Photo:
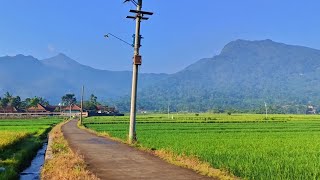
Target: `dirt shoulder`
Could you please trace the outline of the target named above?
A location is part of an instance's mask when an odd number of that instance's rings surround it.
[[[41,179],[52,180],[58,180],[62,179],[69,180],[78,180],[82,179],[91,180],[98,180],[98,178],[92,173],[85,168],[87,168],[85,162],[79,154],[73,152],[70,148],[67,142],[64,138],[63,134],[61,130],[63,123],[61,123],[52,129],[52,130],[49,134],[49,138],[50,142],[48,145],[49,152],[46,153],[46,160],[43,168],[41,174]]]

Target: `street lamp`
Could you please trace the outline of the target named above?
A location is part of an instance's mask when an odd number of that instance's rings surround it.
[[[132,47],[134,47],[134,45],[129,43],[126,41],[118,37],[117,36],[110,33],[104,35],[105,38],[109,38],[111,36],[119,40],[128,45]]]

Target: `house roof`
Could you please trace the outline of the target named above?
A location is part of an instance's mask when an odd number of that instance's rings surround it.
[[[27,111],[50,111],[48,110],[47,110],[45,106],[44,106],[39,103],[38,103],[36,107],[32,106],[34,107],[31,107],[27,108]]]
[[[0,111],[3,112],[11,113],[14,112],[19,112],[20,110],[15,107],[11,106],[8,106],[4,108],[0,107]]]
[[[97,105],[96,108],[97,111],[110,112],[115,112],[116,110],[116,108],[114,107],[110,107],[101,105]]]
[[[55,111],[56,108],[60,106],[52,106],[50,105],[45,107],[47,110],[52,112]]]
[[[81,111],[81,108],[77,105],[72,105],[71,108],[72,111]],[[61,110],[66,110],[64,111],[70,110],[70,106],[65,106],[61,108],[63,109]]]
[[[108,107],[109,106],[97,105],[96,106],[96,110],[106,110]]]

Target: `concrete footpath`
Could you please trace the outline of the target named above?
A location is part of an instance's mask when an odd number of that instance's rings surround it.
[[[171,180],[182,180],[213,179],[198,174],[191,170],[179,167],[168,163],[148,153],[136,149],[127,145],[103,137],[99,137],[87,131],[77,128],[77,120],[72,120],[63,126],[62,129],[64,135],[72,149],[84,157],[85,162],[88,164],[88,169],[101,179],[112,180],[143,179],[158,180],[156,179]]]

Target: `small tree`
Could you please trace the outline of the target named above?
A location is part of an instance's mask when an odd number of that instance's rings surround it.
[[[20,108],[21,102],[21,98],[18,96],[14,97],[13,96],[10,100],[10,102],[11,106]]]
[[[90,97],[90,103],[95,104],[93,105],[97,105],[97,97],[93,94],[91,94]]]
[[[44,98],[40,97],[36,97],[39,99],[39,103],[42,105],[47,106],[49,105],[49,101]]]
[[[87,110],[92,111],[96,110],[96,106],[90,101],[84,101],[83,106],[84,109]]]
[[[93,94],[91,94],[90,97],[89,101],[84,101],[83,107],[85,107],[83,108],[90,111],[94,111],[96,110],[96,106],[101,104],[97,101],[97,97]]]
[[[8,98],[2,98],[0,101],[0,105],[4,110],[5,113],[6,111],[6,107],[8,106],[9,100]]]
[[[1,100],[0,104],[2,108],[6,109],[9,106],[16,107],[20,108],[21,104],[21,98],[18,96],[14,97],[13,95],[8,92],[7,91],[4,95],[4,96]]]
[[[68,106],[72,105],[76,103],[76,99],[74,94],[67,94],[63,96],[62,99],[62,103],[68,105]]]
[[[28,106],[31,107],[37,107],[37,106],[40,102],[39,98],[35,97],[33,99],[32,97],[29,101],[29,102]]]
[[[12,95],[8,92],[7,91],[4,95],[4,98],[11,99],[12,97]]]
[[[74,94],[67,94],[63,96],[62,99],[62,103],[68,105],[70,109],[70,119],[71,117],[71,110],[72,104],[73,106],[76,102],[76,99]]]

